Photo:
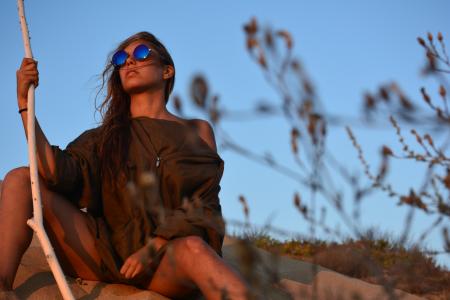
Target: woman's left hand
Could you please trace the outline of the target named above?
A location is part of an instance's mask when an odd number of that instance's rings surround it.
[[[145,246],[127,258],[120,271],[120,272],[125,278],[130,279],[138,275],[144,271],[149,266],[150,262],[150,256],[149,249]]]

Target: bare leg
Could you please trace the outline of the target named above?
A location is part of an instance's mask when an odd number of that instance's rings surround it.
[[[152,279],[148,288],[172,298],[183,298],[199,288],[207,299],[223,299],[223,290],[227,291],[228,299],[246,299],[246,294],[248,287],[243,279],[236,273],[199,237],[191,236],[170,241],[170,245]],[[100,266],[100,258],[95,248],[94,238],[87,227],[88,217],[62,196],[47,189],[41,181],[41,188],[45,226],[59,261],[65,273],[69,275],[92,280],[101,280]],[[17,168],[8,173],[2,185],[2,191],[0,197],[0,240],[2,244],[0,248],[0,289],[11,290],[21,258],[31,242],[32,231],[25,222],[32,216],[32,205],[29,172],[29,168]]]
[[[100,258],[95,248],[94,239],[87,226],[88,217],[64,197],[47,189],[41,180],[40,184],[43,209],[44,223],[46,230],[62,268],[67,275],[81,277],[85,279],[99,280]],[[31,242],[33,232],[26,222],[32,215],[32,206],[29,168],[23,167],[9,171],[2,184],[0,199],[0,289],[7,290],[12,289],[15,276],[22,257]]]
[[[193,291],[195,286],[199,288],[203,294],[208,299],[247,299],[248,286],[244,279],[223,261],[210,246],[199,237],[195,236],[189,236],[172,240],[154,275],[150,284],[149,289],[171,298],[183,297]],[[227,294],[227,298],[223,296]]]

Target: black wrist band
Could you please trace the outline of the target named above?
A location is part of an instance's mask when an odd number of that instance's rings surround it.
[[[28,108],[21,108],[23,109],[19,109],[18,113],[21,114],[23,112],[28,110]]]

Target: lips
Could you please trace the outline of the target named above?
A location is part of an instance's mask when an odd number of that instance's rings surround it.
[[[136,70],[128,70],[125,75],[126,75],[126,77],[134,75],[138,73]]]

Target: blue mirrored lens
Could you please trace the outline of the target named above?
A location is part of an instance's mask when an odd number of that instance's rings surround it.
[[[133,55],[136,60],[140,60],[140,61],[144,60],[148,57],[151,52],[151,49],[147,46],[143,44],[139,45],[138,45],[133,52]]]
[[[128,57],[128,55],[124,50],[120,50],[113,55],[112,60],[112,64],[117,67],[123,65]]]

